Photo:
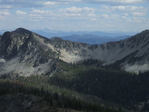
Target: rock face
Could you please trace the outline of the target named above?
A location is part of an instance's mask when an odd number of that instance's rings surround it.
[[[10,73],[17,74],[27,76],[32,74],[36,74],[39,75],[44,74],[48,72],[51,72],[51,69],[54,69],[55,64],[55,60],[53,56],[54,51],[49,47],[45,44],[46,38],[43,37],[29,31],[22,28],[20,28],[12,32],[7,32],[1,37],[0,42],[0,67],[1,75],[8,74],[12,74]],[[49,53],[48,55],[46,54]]]
[[[100,45],[90,45],[83,43],[76,42],[72,42],[67,40],[61,40],[63,39],[57,37],[50,39],[48,39],[37,34],[22,28],[19,28],[14,31],[10,32],[5,32],[0,38],[0,75],[9,74],[13,73],[14,74],[24,75],[26,76],[30,75],[35,74],[39,75],[49,73],[56,69],[55,60],[58,58],[68,63],[76,63],[82,60],[89,59],[96,59],[101,61],[105,64],[108,64],[117,63],[122,66],[123,69],[127,71],[137,72],[140,71],[145,71],[149,70],[149,30],[146,30],[130,38],[125,39],[125,40],[114,42],[110,42]]]

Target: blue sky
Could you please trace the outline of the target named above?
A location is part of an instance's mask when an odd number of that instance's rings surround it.
[[[114,31],[122,31],[126,32],[131,31],[139,32],[146,29],[149,29],[149,1],[147,0],[0,0],[0,30],[4,29],[9,30],[13,30],[19,27],[23,27],[29,29],[42,29],[47,28],[53,30],[72,31],[109,31],[107,32]]]

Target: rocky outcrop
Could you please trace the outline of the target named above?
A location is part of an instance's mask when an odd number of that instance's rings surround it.
[[[1,72],[0,75],[11,74],[21,75],[26,76],[35,74],[38,75],[44,74],[50,72],[52,72],[53,68],[55,68],[55,60],[53,56],[54,51],[44,43],[45,40],[47,40],[43,37],[29,31],[25,29],[21,28],[18,29],[12,32],[7,32],[1,37],[0,46],[0,63],[1,67],[0,68]]]

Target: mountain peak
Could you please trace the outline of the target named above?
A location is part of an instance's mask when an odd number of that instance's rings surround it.
[[[31,34],[32,32],[24,28],[20,28],[22,27],[18,28],[14,31],[14,32],[22,34]]]
[[[53,41],[61,41],[64,40],[59,37],[54,37],[50,39]]]
[[[148,35],[149,34],[149,30],[147,29],[137,34],[141,35],[145,35],[143,34]]]
[[[147,29],[141,32],[148,33],[149,31],[149,29]]]

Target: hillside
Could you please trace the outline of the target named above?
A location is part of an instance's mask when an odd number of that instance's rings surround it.
[[[56,59],[60,59],[68,63],[77,63],[84,60],[88,59],[92,59],[101,61],[104,65],[114,64],[116,62],[117,66],[121,66],[121,69],[132,72],[147,71],[149,67],[148,63],[149,61],[148,45],[149,41],[148,39],[149,35],[149,31],[147,30],[144,31],[122,41],[110,42],[100,45],[90,45],[83,43],[76,42],[72,42],[67,40],[61,40],[63,39],[57,37],[50,39],[48,39],[44,37],[30,31],[22,28],[19,28],[14,31],[10,32],[5,32],[0,38],[0,60],[1,68],[0,66],[1,74],[0,72],[1,75],[8,74],[14,74],[25,75],[27,76],[33,74],[39,74],[39,75],[48,73],[53,72],[56,68],[55,63],[56,65]]]
[[[140,111],[148,111],[149,105],[148,101],[149,89],[148,65],[149,59],[148,45],[149,41],[149,31],[147,30],[144,31],[124,40],[113,42],[109,42],[104,44],[98,45],[90,45],[85,43],[75,42],[64,40],[58,37],[56,37],[49,39],[23,28],[19,28],[14,31],[10,32],[5,32],[0,38],[0,77],[4,80],[0,80],[0,94],[3,95],[9,94],[6,98],[10,96],[15,97],[17,102],[18,96],[11,96],[11,93],[16,93],[18,94],[23,93],[23,97],[29,94],[34,95],[37,99],[40,97],[46,96],[46,102],[50,98],[57,98],[53,100],[59,104],[58,109],[63,108],[64,104],[67,105],[66,108],[70,108],[72,109],[81,111],[88,110],[88,108],[92,109],[97,112],[100,106],[103,112],[107,112],[109,109],[115,111],[129,110]],[[79,108],[76,104],[77,101],[79,104]],[[84,105],[80,105],[81,103],[82,101]],[[129,73],[125,71],[132,71]],[[134,74],[138,72],[138,75]],[[3,98],[5,99],[5,95]],[[67,103],[64,101],[68,101]]]
[[[132,109],[139,112],[144,111],[148,111],[149,101],[148,97],[149,91],[149,74],[148,72],[144,73],[141,73],[137,75],[125,72],[124,71],[108,70],[104,68],[100,68],[96,66],[97,62],[88,66],[84,65],[68,65],[69,67],[64,66],[60,66],[62,67],[56,74],[49,78],[49,83],[53,85],[55,85],[61,88],[65,88],[85,94],[89,94],[98,98],[99,102],[118,107],[122,107],[130,110]]]
[[[122,111],[118,109],[113,107],[102,105],[96,102],[91,101],[93,102],[87,101],[87,102],[83,99],[77,98],[77,96],[65,96],[67,95],[63,93],[61,94],[57,92],[52,93],[54,92],[47,90],[45,90],[43,85],[41,88],[35,86],[31,86],[29,85],[31,82],[27,84],[27,82],[25,85],[25,82],[21,82],[18,80],[4,80],[0,79],[0,111],[3,112],[46,112],[84,112],[88,111],[97,112],[97,111],[104,112],[111,111],[116,112],[120,112]]]

